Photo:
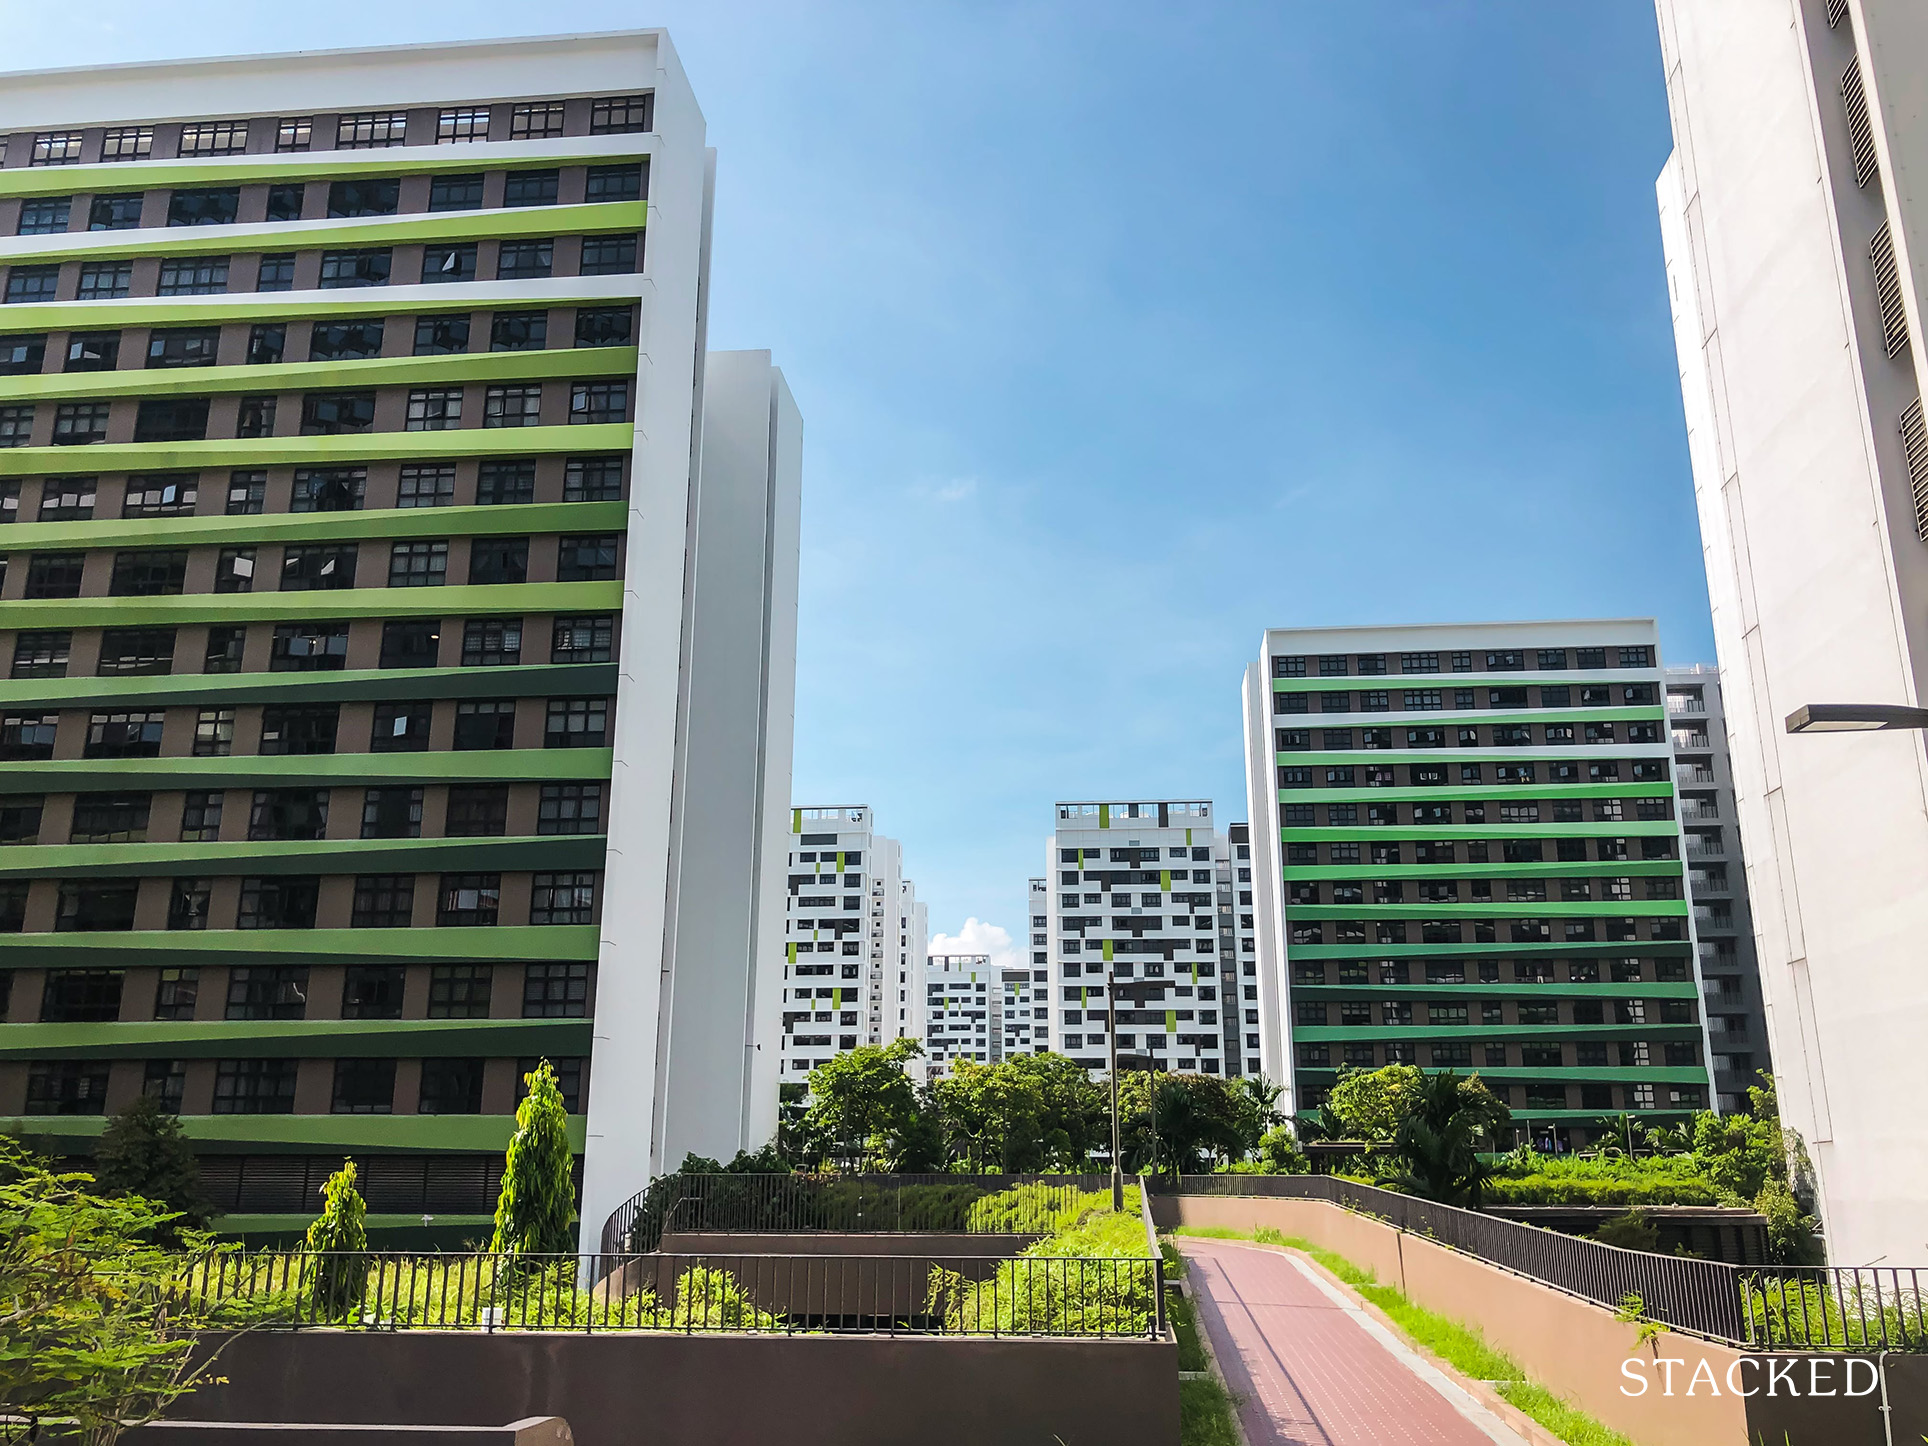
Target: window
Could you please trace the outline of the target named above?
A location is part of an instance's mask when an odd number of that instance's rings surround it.
[[[201,708],[197,715],[192,744],[192,757],[223,757],[232,755],[236,710],[231,707]]]
[[[308,151],[312,143],[312,117],[281,118],[277,123],[275,150],[279,153]]]
[[[104,135],[101,159],[105,161],[130,161],[150,158],[152,152],[155,129],[151,126],[130,126],[109,129]]]
[[[351,927],[407,928],[412,926],[415,876],[411,874],[358,876],[355,881],[351,918]],[[397,1010],[399,1014],[400,990],[399,985],[394,992]]]
[[[35,166],[73,164],[80,162],[83,137],[80,131],[40,133],[34,136],[28,164]],[[121,157],[108,157],[104,155],[102,159],[118,159]],[[110,132],[110,135],[118,136],[123,132]]]
[[[581,276],[636,273],[638,257],[638,237],[633,234],[584,237],[579,268]]]
[[[446,580],[448,545],[446,541],[395,542],[392,546],[388,578],[389,587],[441,586]]]
[[[410,703],[381,703],[375,707],[371,736],[371,752],[422,751],[427,749],[432,718],[432,705],[425,702]]]
[[[576,346],[585,347],[629,345],[633,338],[633,317],[629,307],[582,308],[576,312],[574,338]]]
[[[436,141],[437,145],[481,142],[488,140],[490,113],[486,107],[443,108],[438,115]]]
[[[404,428],[409,431],[447,430],[458,429],[461,423],[463,393],[461,388],[413,389],[408,394]]]
[[[105,441],[110,413],[110,404],[106,402],[61,403],[56,409],[53,433],[51,440],[54,445],[86,445]],[[151,404],[142,402],[143,410]]]
[[[464,667],[515,665],[521,662],[522,622],[521,618],[482,618],[465,621],[460,662]]]
[[[229,257],[169,257],[162,260],[157,294],[161,296],[219,294],[228,291]]]
[[[438,897],[437,924],[443,926],[495,926],[499,912],[500,896],[500,875],[479,874],[446,874],[441,876]]]
[[[59,882],[55,927],[57,932],[127,931],[132,929],[139,888],[138,879],[66,879]]]
[[[424,790],[419,787],[383,787],[369,789],[365,791],[361,835],[363,839],[420,837]]]
[[[491,385],[486,390],[484,427],[522,427],[539,425],[542,388],[538,382],[518,385]]]
[[[587,616],[559,617],[554,620],[551,662],[608,662],[613,658],[614,615]]]
[[[587,1013],[587,998],[590,966],[585,963],[535,963],[526,966],[522,1014],[523,1018],[560,1017],[585,1017]]]
[[[210,188],[206,189],[176,189],[170,196],[167,223],[168,227],[184,227],[234,224],[238,216],[240,188]]]
[[[295,256],[291,253],[262,255],[257,274],[257,292],[287,291],[294,289]]]
[[[618,562],[619,539],[615,533],[583,536],[564,536],[559,539],[557,577],[559,581],[616,580],[620,577]]]
[[[262,472],[233,472],[230,477],[225,511],[227,515],[257,515],[263,512],[265,500],[266,474]]]
[[[19,235],[58,234],[68,232],[71,208],[71,197],[29,199],[22,202],[17,229]]]
[[[504,241],[500,243],[497,273],[498,279],[516,279],[545,278],[553,273],[554,239]]]
[[[405,142],[406,111],[384,111],[340,115],[337,124],[336,146],[341,149],[377,148],[400,145]]]
[[[84,746],[84,756],[91,758],[159,757],[165,713],[157,710],[94,713],[90,717],[88,733]]]
[[[249,122],[245,120],[225,120],[221,121],[190,122],[182,126],[178,154],[183,157],[224,155],[244,153],[247,147]]]
[[[531,461],[486,461],[480,467],[476,501],[478,505],[518,505],[533,502],[536,468]]]
[[[270,671],[340,671],[345,665],[349,629],[347,622],[315,623],[277,625],[273,635],[270,658]]]
[[[516,704],[514,700],[471,700],[458,703],[452,747],[458,751],[511,749],[514,745],[514,725]]]
[[[452,464],[406,465],[401,468],[397,506],[402,509],[443,506],[453,504],[455,469]]]
[[[338,289],[384,285],[388,282],[392,265],[392,254],[388,248],[366,248],[322,252],[318,284],[320,289]]]
[[[326,214],[330,218],[349,218],[395,214],[399,205],[400,180],[396,178],[359,178],[336,181],[330,184]]]
[[[44,365],[46,344],[45,335],[27,335],[0,336],[0,375],[27,375],[38,374]]]
[[[141,628],[137,629],[107,629],[103,631],[97,675],[165,675],[171,672],[175,638],[174,628]]]
[[[141,401],[138,406],[133,437],[134,442],[153,442],[203,440],[206,435],[210,401],[206,398],[171,398]]]
[[[439,662],[440,620],[432,619],[386,620],[383,625],[379,666],[385,668],[435,667]]]
[[[78,1023],[115,1021],[119,1016],[125,971],[114,969],[51,969],[46,973],[40,1016],[41,1023]]]
[[[473,281],[476,277],[478,244],[472,242],[445,243],[425,246],[421,279],[424,284]]]
[[[439,1058],[423,1060],[418,1107],[418,1113],[426,1115],[480,1114],[482,1106],[483,1059]]]
[[[85,553],[36,553],[29,556],[23,596],[28,599],[61,598],[76,598],[80,596]]]
[[[280,586],[281,591],[349,589],[354,586],[357,546],[353,543],[325,543],[288,546],[284,552]]]
[[[56,298],[59,275],[59,265],[24,266],[16,265],[9,269],[5,297],[6,303],[26,303],[52,301]],[[131,285],[131,267],[125,267],[127,280]]]
[[[331,1111],[338,1114],[387,1114],[392,1113],[397,1062],[393,1058],[342,1058],[335,1061]]]
[[[280,876],[269,878],[250,877],[242,879],[238,927],[245,929],[313,928],[318,892],[318,880],[313,877]],[[300,970],[305,988],[306,969]]]
[[[491,321],[491,351],[503,351],[542,349],[546,347],[548,313],[544,311],[496,313]]]
[[[528,538],[477,538],[472,541],[468,582],[473,585],[523,583],[527,577]]]
[[[504,206],[510,207],[552,205],[557,201],[559,192],[559,171],[555,169],[510,171],[505,178]]]
[[[607,747],[608,700],[604,699],[552,699],[548,703],[545,721],[544,748]]]
[[[324,435],[368,431],[373,427],[375,411],[375,394],[372,390],[340,393],[313,393],[303,396],[301,428],[301,435]]]
[[[109,592],[111,596],[147,596],[180,595],[183,591],[187,557],[186,549],[153,549],[114,553]]]
[[[552,783],[542,785],[539,802],[537,833],[544,835],[599,834],[603,832],[602,811],[602,785],[598,783]]]
[[[175,967],[161,969],[157,988],[154,1018],[158,1021],[174,1021],[194,1019],[198,993],[199,972],[197,967]]]
[[[295,1093],[299,1061],[294,1059],[242,1059],[219,1061],[217,1065],[213,1106],[214,1114],[293,1114]]]
[[[192,515],[198,503],[198,474],[150,474],[130,478],[123,499],[122,518],[177,516]]]
[[[564,134],[564,105],[560,102],[547,102],[514,105],[511,115],[510,139],[515,140],[559,137]]]
[[[452,785],[449,790],[445,819],[445,837],[497,837],[505,835],[509,796],[508,785]]]
[[[30,445],[35,408],[30,405],[0,405],[0,447],[17,447]]]
[[[86,1116],[104,1114],[110,1068],[109,1061],[37,1061],[30,1065],[27,1082],[26,1113],[31,1116]]]
[[[587,170],[585,193],[585,200],[590,203],[607,202],[632,202],[642,199],[646,188],[646,165],[639,163],[617,165],[593,166]]]
[[[1619,666],[1623,668],[1652,667],[1652,649],[1646,645],[1636,647],[1622,647],[1618,649]]]
[[[539,873],[532,875],[530,925],[586,925],[594,923],[598,876],[595,872]]]
[[[375,358],[381,354],[385,325],[381,318],[342,321],[318,322],[311,327],[310,342],[310,361]]]
[[[483,175],[471,174],[437,176],[432,179],[428,207],[430,213],[481,208],[483,202]]]
[[[485,964],[434,965],[431,975],[427,1014],[429,1018],[485,1018],[489,1016],[493,966]]]
[[[88,224],[88,231],[135,229],[140,227],[144,197],[141,192],[127,194],[103,194],[94,196],[90,202]]]
[[[628,384],[623,380],[572,383],[569,421],[573,423],[595,424],[623,422],[627,420]]]
[[[264,709],[259,751],[263,756],[302,756],[331,754],[335,753],[339,714],[339,704],[269,704]]]
[[[595,100],[592,104],[591,117],[591,134],[603,134],[645,132],[651,128],[652,94],[644,94]]]
[[[71,631],[24,631],[16,633],[11,676],[15,678],[58,678],[67,676],[71,647]]]
[[[181,837],[183,842],[211,842],[220,840],[224,795],[219,792],[196,791],[186,794]]]
[[[38,514],[38,521],[71,521],[91,519],[94,514],[97,495],[97,477],[75,477],[63,479],[47,479],[43,486]]]

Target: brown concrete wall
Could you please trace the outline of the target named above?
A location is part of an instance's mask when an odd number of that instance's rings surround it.
[[[906,1317],[926,1314],[933,1268],[943,1268],[973,1282],[991,1279],[1002,1262],[993,1255],[935,1259],[927,1254],[860,1258],[832,1253],[810,1256],[688,1252],[644,1255],[625,1262],[613,1277],[616,1291],[624,1296],[646,1288],[663,1304],[684,1307],[678,1284],[686,1272],[697,1266],[727,1273],[761,1311],[813,1319]],[[703,1277],[705,1289],[715,1289],[714,1277]]]
[[[1617,1321],[1611,1311],[1324,1201],[1193,1196],[1161,1198],[1157,1203],[1179,1224],[1249,1230],[1264,1225],[1343,1256],[1427,1309],[1482,1330],[1488,1341],[1520,1363],[1529,1375],[1643,1446],[1782,1446],[1784,1435],[1791,1446],[1884,1446],[1876,1396],[1845,1398],[1736,1397],[1728,1392],[1728,1370],[1747,1352],[1670,1331],[1639,1347],[1637,1327]],[[1890,1357],[1887,1365],[1896,1443],[1928,1437],[1928,1357]],[[1734,1378],[1744,1387],[1758,1386],[1768,1375],[1761,1362],[1787,1358],[1756,1355]],[[1640,1396],[1622,1368],[1631,1358],[1650,1385]],[[1662,1358],[1673,1359],[1674,1394],[1664,1395]],[[1694,1379],[1703,1362],[1718,1386],[1719,1396]],[[1840,1389],[1845,1367],[1837,1364],[1821,1370]],[[1806,1388],[1806,1356],[1797,1368]]]
[[[821,1256],[982,1257],[1005,1259],[1016,1255],[1040,1237],[1032,1235],[918,1233],[768,1232],[665,1232],[657,1251],[662,1254]]]
[[[1167,1341],[994,1340],[976,1338],[734,1335],[313,1331],[255,1333],[234,1339],[218,1362],[227,1384],[205,1387],[179,1404],[177,1416],[205,1420],[488,1425],[544,1414],[566,1418],[579,1446],[631,1446],[634,1442],[783,1443],[794,1446],[979,1446],[988,1442],[1069,1446],[1178,1446],[1179,1420],[1176,1344]]]

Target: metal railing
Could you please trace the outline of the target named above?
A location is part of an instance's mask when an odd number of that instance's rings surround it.
[[[1157,1283],[1155,1317],[1155,1334],[1161,1339],[1165,1333],[1165,1321],[1163,1255],[1160,1249],[1151,1208],[1152,1189],[1142,1174],[1139,1178],[1141,1214],[1148,1250],[1157,1267]]]
[[[206,1257],[187,1269],[173,1287],[177,1306],[190,1316],[246,1320],[258,1328],[510,1332],[834,1333],[978,1336],[1158,1337],[1163,1328],[1161,1259],[1093,1258],[687,1254],[615,1255],[416,1255],[388,1252],[267,1252]]]
[[[1928,1300],[1924,1300],[1928,1271],[1899,1267],[1783,1267],[1770,1272],[1743,1275],[1740,1286],[1751,1344],[1773,1347],[1920,1353],[1928,1350]]]

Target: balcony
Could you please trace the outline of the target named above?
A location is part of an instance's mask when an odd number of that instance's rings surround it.
[[[1685,856],[1689,861],[1702,860],[1718,860],[1727,858],[1724,844],[1690,845],[1685,849]]]
[[[1696,898],[1712,895],[1723,895],[1731,893],[1731,886],[1725,871],[1715,874],[1699,870],[1689,870],[1689,886],[1691,895]]]
[[[1709,734],[1704,732],[1673,732],[1673,746],[1678,750],[1706,750],[1711,747]]]
[[[1670,715],[1705,715],[1707,711],[1704,699],[1678,695],[1669,694],[1667,698],[1667,710]]]
[[[1705,908],[1696,906],[1693,911],[1697,931],[1704,930],[1732,931],[1735,927],[1731,908]]]
[[[1716,822],[1722,820],[1717,803],[1710,800],[1705,801],[1683,800],[1680,806],[1680,815],[1683,823]]]
[[[1677,773],[1679,781],[1683,783],[1713,785],[1718,781],[1712,768],[1697,766],[1678,768]]]

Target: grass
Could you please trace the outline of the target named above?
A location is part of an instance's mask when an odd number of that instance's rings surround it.
[[[1571,1446],[1633,1446],[1629,1439],[1602,1424],[1544,1386],[1528,1378],[1518,1363],[1490,1344],[1478,1329],[1416,1306],[1394,1287],[1379,1283],[1374,1273],[1310,1242],[1263,1227],[1248,1233],[1221,1227],[1179,1227],[1172,1233],[1210,1238],[1251,1240],[1301,1250],[1381,1310],[1409,1339],[1471,1379],[1496,1382],[1498,1395]]]
[[[1214,1379],[1202,1378],[1180,1381],[1181,1429],[1180,1446],[1238,1446],[1239,1440],[1230,1396]]]

